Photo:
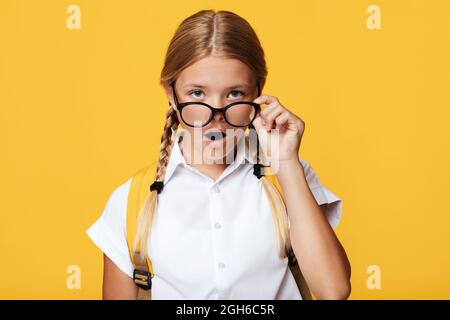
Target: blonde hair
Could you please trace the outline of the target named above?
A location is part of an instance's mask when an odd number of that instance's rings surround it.
[[[210,55],[237,59],[246,64],[255,74],[258,83],[262,83],[267,78],[267,69],[263,50],[255,32],[246,20],[234,13],[227,11],[202,10],[185,19],[177,29],[169,45],[165,58],[164,66],[160,76],[160,84],[167,87],[176,80],[182,70],[203,58]],[[291,249],[289,238],[287,210],[283,198],[273,183],[263,175],[260,179],[267,195],[272,211],[281,257],[285,257]],[[158,195],[158,190],[153,190],[148,195],[140,211],[137,224],[136,240],[134,244],[135,252],[139,252],[143,259],[148,253],[148,244],[150,237],[150,232],[156,215]],[[178,127],[179,121],[173,107],[169,106],[162,136],[156,173],[154,181],[164,181],[166,169],[174,141],[174,134]]]

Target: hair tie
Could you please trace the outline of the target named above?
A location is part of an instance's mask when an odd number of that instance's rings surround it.
[[[263,166],[260,164],[257,163],[253,165],[253,174],[259,179],[263,176],[264,176],[263,170]]]
[[[150,186],[150,191],[158,190],[157,191],[158,195],[162,190],[164,186],[164,183],[161,181],[154,181]]]

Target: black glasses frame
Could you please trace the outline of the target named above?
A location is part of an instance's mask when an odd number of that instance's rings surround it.
[[[182,119],[185,124],[191,127],[197,127],[188,123],[183,119],[182,109],[190,105],[202,105],[208,107],[211,111],[211,117],[201,126],[203,127],[207,125],[211,122],[214,117],[216,113],[222,113],[223,117],[227,123],[234,127],[246,127],[252,124],[257,115],[257,114],[260,109],[260,104],[255,103],[250,101],[240,101],[234,102],[222,108],[216,108],[206,103],[202,102],[185,102],[179,103],[175,88],[175,81],[173,81],[171,85],[173,90],[176,107],[179,111]],[[256,109],[253,117],[250,122],[246,125],[240,126],[230,123],[226,116],[226,111],[231,107],[240,104],[247,104],[252,106]],[[260,96],[260,85],[258,81],[257,85],[258,91],[258,96]]]

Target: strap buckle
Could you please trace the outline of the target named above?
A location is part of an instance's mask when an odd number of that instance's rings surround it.
[[[258,163],[255,163],[253,166],[253,173],[259,180],[263,175],[264,177],[264,166]]]
[[[264,165],[259,163],[255,163],[253,166],[253,174],[259,179],[263,176],[268,176],[275,175],[276,173],[276,172],[271,165]]]
[[[134,269],[133,278],[134,281],[137,286],[142,289],[146,290],[150,290],[152,286],[151,276],[150,272],[137,269]]]

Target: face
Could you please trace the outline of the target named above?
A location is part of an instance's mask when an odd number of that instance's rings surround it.
[[[238,60],[234,59],[208,56],[198,61],[181,72],[175,83],[175,89],[178,103],[189,102],[201,102],[206,103],[215,108],[221,109],[230,104],[240,101],[252,101],[258,97],[257,83],[254,74],[247,65]],[[246,127],[237,127],[235,121],[241,121],[255,116],[255,110],[249,106],[237,105],[234,109],[229,108],[227,112],[227,118],[232,124],[227,122],[223,113],[217,112],[208,124],[202,127],[193,127],[182,121],[190,122],[197,119],[200,121],[205,119],[205,109],[207,115],[209,110],[199,105],[192,105],[184,108],[182,117],[179,110],[177,110],[171,88],[170,86],[166,91],[173,108],[176,110],[178,118],[189,139],[183,138],[183,147],[189,147],[190,152],[195,153],[196,160],[200,156],[203,161],[210,162],[221,162],[231,152],[239,139],[243,134]]]

